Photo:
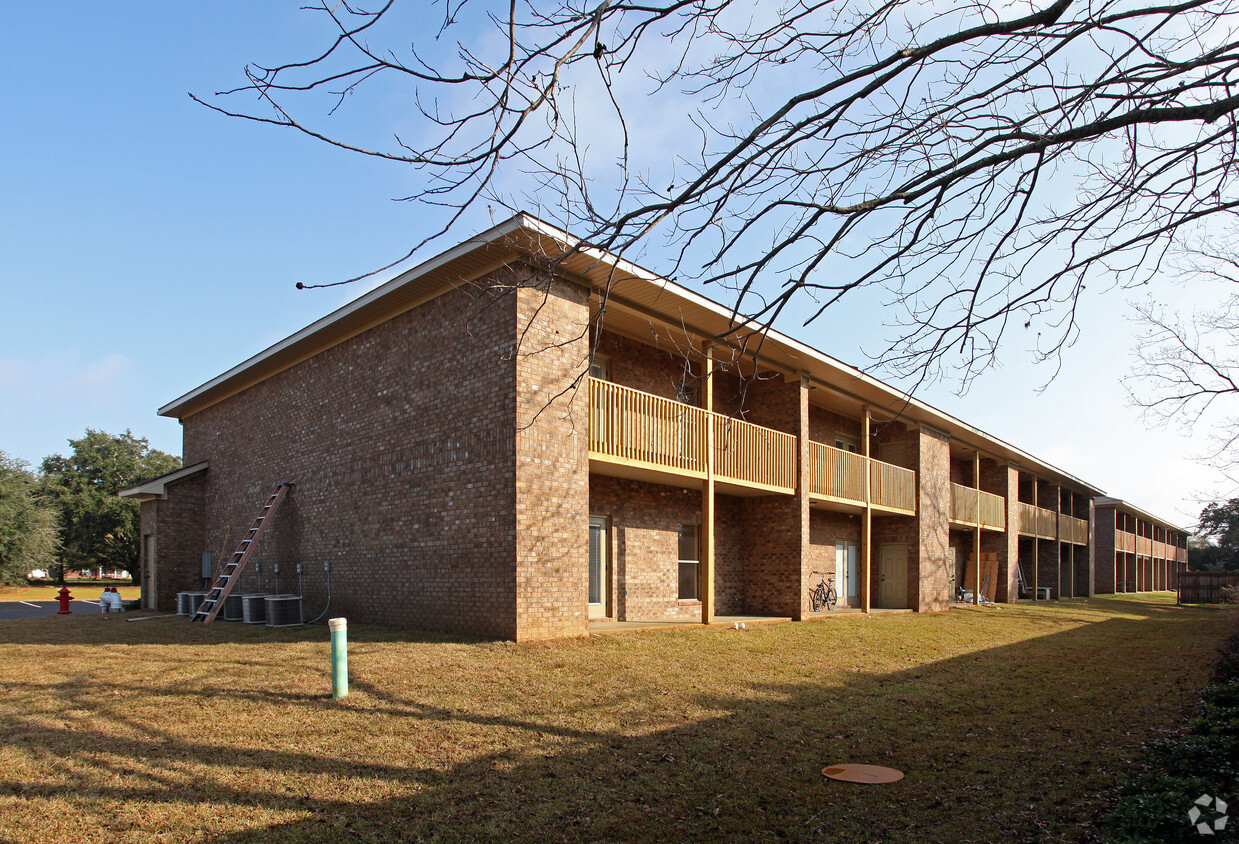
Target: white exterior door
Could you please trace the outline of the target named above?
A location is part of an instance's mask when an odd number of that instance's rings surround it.
[[[141,565],[141,575],[140,579],[141,593],[141,605],[144,609],[151,610],[157,609],[156,604],[156,536],[148,533],[145,537],[145,551]]]
[[[859,547],[858,543],[846,541],[837,541],[836,546],[836,552],[835,583],[841,604],[852,607],[860,606],[860,598]]]
[[[588,618],[607,618],[607,596],[609,535],[606,517],[590,517],[589,528],[588,606]]]
[[[893,609],[907,608],[907,546],[901,543],[896,544],[884,544],[880,546],[879,571],[879,605],[883,608]]]

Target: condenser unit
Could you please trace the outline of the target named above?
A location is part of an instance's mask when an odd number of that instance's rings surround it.
[[[242,621],[247,624],[263,624],[267,623],[266,599],[271,596],[265,593],[248,593],[240,596],[242,607]]]
[[[302,625],[303,621],[302,614],[302,600],[300,595],[273,595],[266,598],[267,625],[274,627]]]
[[[208,592],[204,591],[185,591],[177,594],[177,614],[182,616],[191,617],[197,612],[199,606],[205,598]]]

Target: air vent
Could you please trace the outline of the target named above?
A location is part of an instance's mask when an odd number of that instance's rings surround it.
[[[267,626],[278,627],[299,625],[303,623],[301,597],[296,595],[275,595],[266,597]]]

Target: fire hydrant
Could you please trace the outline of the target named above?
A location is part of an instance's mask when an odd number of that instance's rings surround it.
[[[59,599],[59,609],[57,614],[71,614],[70,603],[71,596],[67,587],[63,587],[58,591]]]

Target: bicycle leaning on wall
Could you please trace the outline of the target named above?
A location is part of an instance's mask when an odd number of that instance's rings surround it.
[[[825,573],[814,571],[810,576],[821,575],[821,581],[813,587],[810,595],[813,612],[820,612],[823,607],[828,611],[832,611],[837,604],[837,593],[834,587],[834,576],[828,577]]]

